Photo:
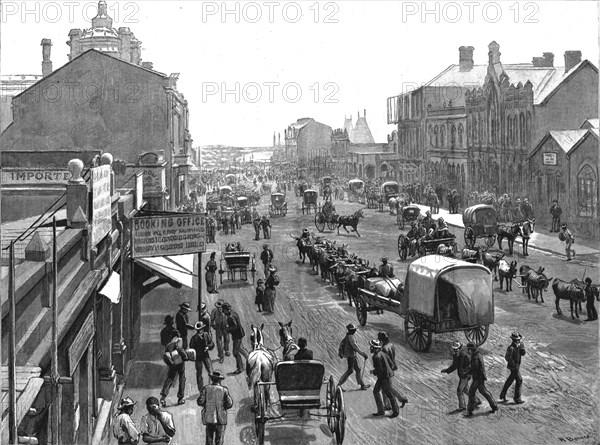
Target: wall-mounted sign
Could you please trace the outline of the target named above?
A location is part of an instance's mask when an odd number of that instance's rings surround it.
[[[185,254],[202,252],[206,251],[206,228],[204,216],[197,214],[187,214],[183,213],[141,217],[134,217],[132,226],[132,258],[138,258]]]
[[[40,185],[65,184],[69,181],[71,174],[66,170],[19,169],[2,169],[2,185]]]
[[[103,165],[91,168],[92,210],[92,226],[91,241],[94,246],[108,234],[112,228],[111,197],[111,165]]]
[[[136,172],[135,193],[135,201],[134,205],[136,210],[140,210],[141,207],[143,203],[144,180],[143,173],[139,172],[137,174]]]
[[[146,192],[162,192],[166,185],[166,173],[164,167],[156,167],[152,168],[145,168],[142,170],[143,174],[143,187]]]
[[[557,155],[556,153],[544,152],[543,155],[543,165],[557,166]]]

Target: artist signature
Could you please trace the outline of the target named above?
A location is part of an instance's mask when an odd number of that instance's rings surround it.
[[[586,436],[570,437],[561,437],[558,439],[562,442],[572,442],[590,438],[590,435],[584,435]]]

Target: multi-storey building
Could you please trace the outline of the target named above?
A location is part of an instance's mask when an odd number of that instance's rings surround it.
[[[332,128],[326,125],[316,121],[312,118],[300,118],[297,122],[290,124],[284,133],[285,143],[285,159],[289,162],[296,163],[301,170],[316,173],[317,169],[322,170],[321,164],[330,158],[330,154],[332,133]]]

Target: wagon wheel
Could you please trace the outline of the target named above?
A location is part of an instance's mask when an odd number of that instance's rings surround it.
[[[407,258],[408,248],[408,241],[405,235],[401,234],[400,234],[398,238],[398,250],[399,256],[401,260],[405,260]]]
[[[484,326],[480,326],[470,329],[465,329],[465,335],[468,341],[474,343],[478,346],[481,346],[486,340],[488,336],[489,332],[489,324]]]
[[[362,297],[357,297],[355,302],[357,318],[361,326],[365,326],[367,321],[367,306]]]
[[[265,426],[266,420],[265,415],[266,409],[263,391],[259,388],[261,387],[257,385],[258,389],[258,394],[256,411],[255,416],[255,431],[257,440],[259,445],[264,445]]]
[[[432,340],[432,332],[426,327],[426,318],[422,315],[413,311],[409,311],[405,319],[405,334],[411,347],[418,352],[425,352],[429,350]]]
[[[315,214],[315,225],[317,229],[319,232],[323,232],[325,228],[325,219],[322,213],[320,212],[319,212]]]
[[[336,390],[335,401],[335,405],[336,419],[334,423],[334,431],[337,445],[342,445],[344,440],[345,432],[346,417],[345,410],[345,406],[341,387],[338,386]]]
[[[465,246],[470,249],[474,247],[476,239],[476,237],[472,227],[466,227],[464,233]]]
[[[397,218],[397,224],[400,230],[403,230],[405,226],[405,223],[403,218],[402,215],[398,215]]]
[[[336,226],[336,224],[333,219],[334,218],[329,218],[331,219],[327,220],[327,226],[329,230],[335,230]]]
[[[334,429],[334,415],[333,408],[335,393],[335,385],[333,377],[334,376],[330,376],[327,386],[326,401],[327,419],[327,423],[330,431],[333,433]]]
[[[485,243],[488,247],[492,247],[495,243],[496,237],[496,235],[490,235],[486,238]]]

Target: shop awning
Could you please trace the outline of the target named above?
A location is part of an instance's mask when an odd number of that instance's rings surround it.
[[[163,278],[175,281],[189,288],[193,288],[194,260],[195,254],[188,254],[184,255],[168,256],[135,259],[136,262],[147,269]]]
[[[117,304],[119,303],[121,296],[121,281],[119,273],[113,271],[110,276],[105,285],[100,289],[98,293],[108,298],[112,303]]]

